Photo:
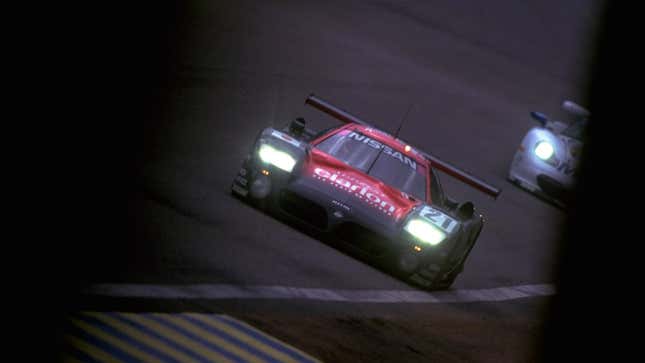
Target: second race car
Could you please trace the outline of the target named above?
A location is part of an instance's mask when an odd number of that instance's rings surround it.
[[[297,119],[283,129],[267,128],[259,133],[231,187],[234,194],[278,215],[302,224],[346,246],[380,265],[385,266],[399,276],[427,288],[438,289],[448,288],[463,269],[466,259],[475,244],[484,224],[484,217],[476,212],[471,202],[457,202],[445,194],[436,171],[442,171],[494,197],[499,196],[499,189],[431,155],[417,149],[400,139],[371,125],[311,94],[306,103],[344,122],[342,125],[316,133],[306,128],[304,120]]]
[[[563,101],[562,108],[575,117],[574,121],[568,124],[560,121],[554,120],[539,112],[530,112],[531,117],[540,123],[540,126],[531,128],[525,135],[512,160],[508,175],[510,181],[525,189],[561,206],[566,205],[574,184],[575,173],[579,160],[583,143],[583,135],[590,115],[589,111],[573,102],[569,101]]]

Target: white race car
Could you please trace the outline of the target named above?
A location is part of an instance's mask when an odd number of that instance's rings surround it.
[[[553,120],[542,113],[534,111],[530,113],[531,117],[539,122],[540,126],[531,128],[524,137],[512,161],[508,176],[510,181],[525,189],[549,200],[561,206],[566,205],[570,191],[573,186],[575,174],[581,152],[583,135],[591,112],[572,101],[563,101],[562,108],[574,116],[575,120],[569,123]]]

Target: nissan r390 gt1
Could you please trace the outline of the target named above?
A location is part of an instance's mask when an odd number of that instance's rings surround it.
[[[267,128],[260,132],[242,166],[232,184],[232,193],[270,212],[304,225],[346,246],[409,281],[430,289],[447,289],[463,269],[467,258],[482,230],[484,219],[475,209],[471,202],[458,202],[447,196],[440,183],[437,171],[442,171],[494,197],[499,196],[499,189],[429,154],[415,148],[398,138],[374,127],[345,111],[311,94],[306,103],[342,121],[342,125],[316,133],[306,128],[303,120],[299,118],[283,129]]]
[[[567,100],[562,103],[562,108],[576,118],[569,123],[554,120],[539,112],[530,112],[531,117],[540,123],[540,126],[532,127],[524,136],[514,156],[509,169],[508,180],[519,186],[560,206],[566,205],[573,187],[575,179],[575,174],[583,145],[583,135],[590,116],[589,111],[573,102]]]

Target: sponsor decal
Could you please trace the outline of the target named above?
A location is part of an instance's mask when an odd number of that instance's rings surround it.
[[[368,145],[373,148],[378,150],[383,149],[383,153],[384,153],[399,160],[400,162],[409,166],[416,171],[417,167],[416,161],[398,151],[394,150],[390,147],[363,134],[351,131],[347,137],[356,141],[358,141]]]
[[[350,207],[341,202],[336,200],[332,200],[332,204],[340,207],[348,211],[350,210]]]
[[[429,206],[425,206],[420,212],[419,215],[432,223],[436,226],[448,233],[451,233],[458,224],[458,222],[442,212]]]
[[[398,210],[383,193],[354,177],[343,172],[332,172],[320,167],[315,167],[313,175],[314,178],[328,183],[337,188],[350,193],[357,198],[365,202],[369,205],[390,216],[391,216]]]

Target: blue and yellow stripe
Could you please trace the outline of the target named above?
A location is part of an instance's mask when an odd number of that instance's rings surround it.
[[[73,362],[234,362],[269,363],[280,362],[295,363],[320,361],[305,353],[245,323],[225,315],[186,313],[172,314],[154,313],[82,312],[70,316],[66,334],[68,346],[66,353],[66,361]]]

